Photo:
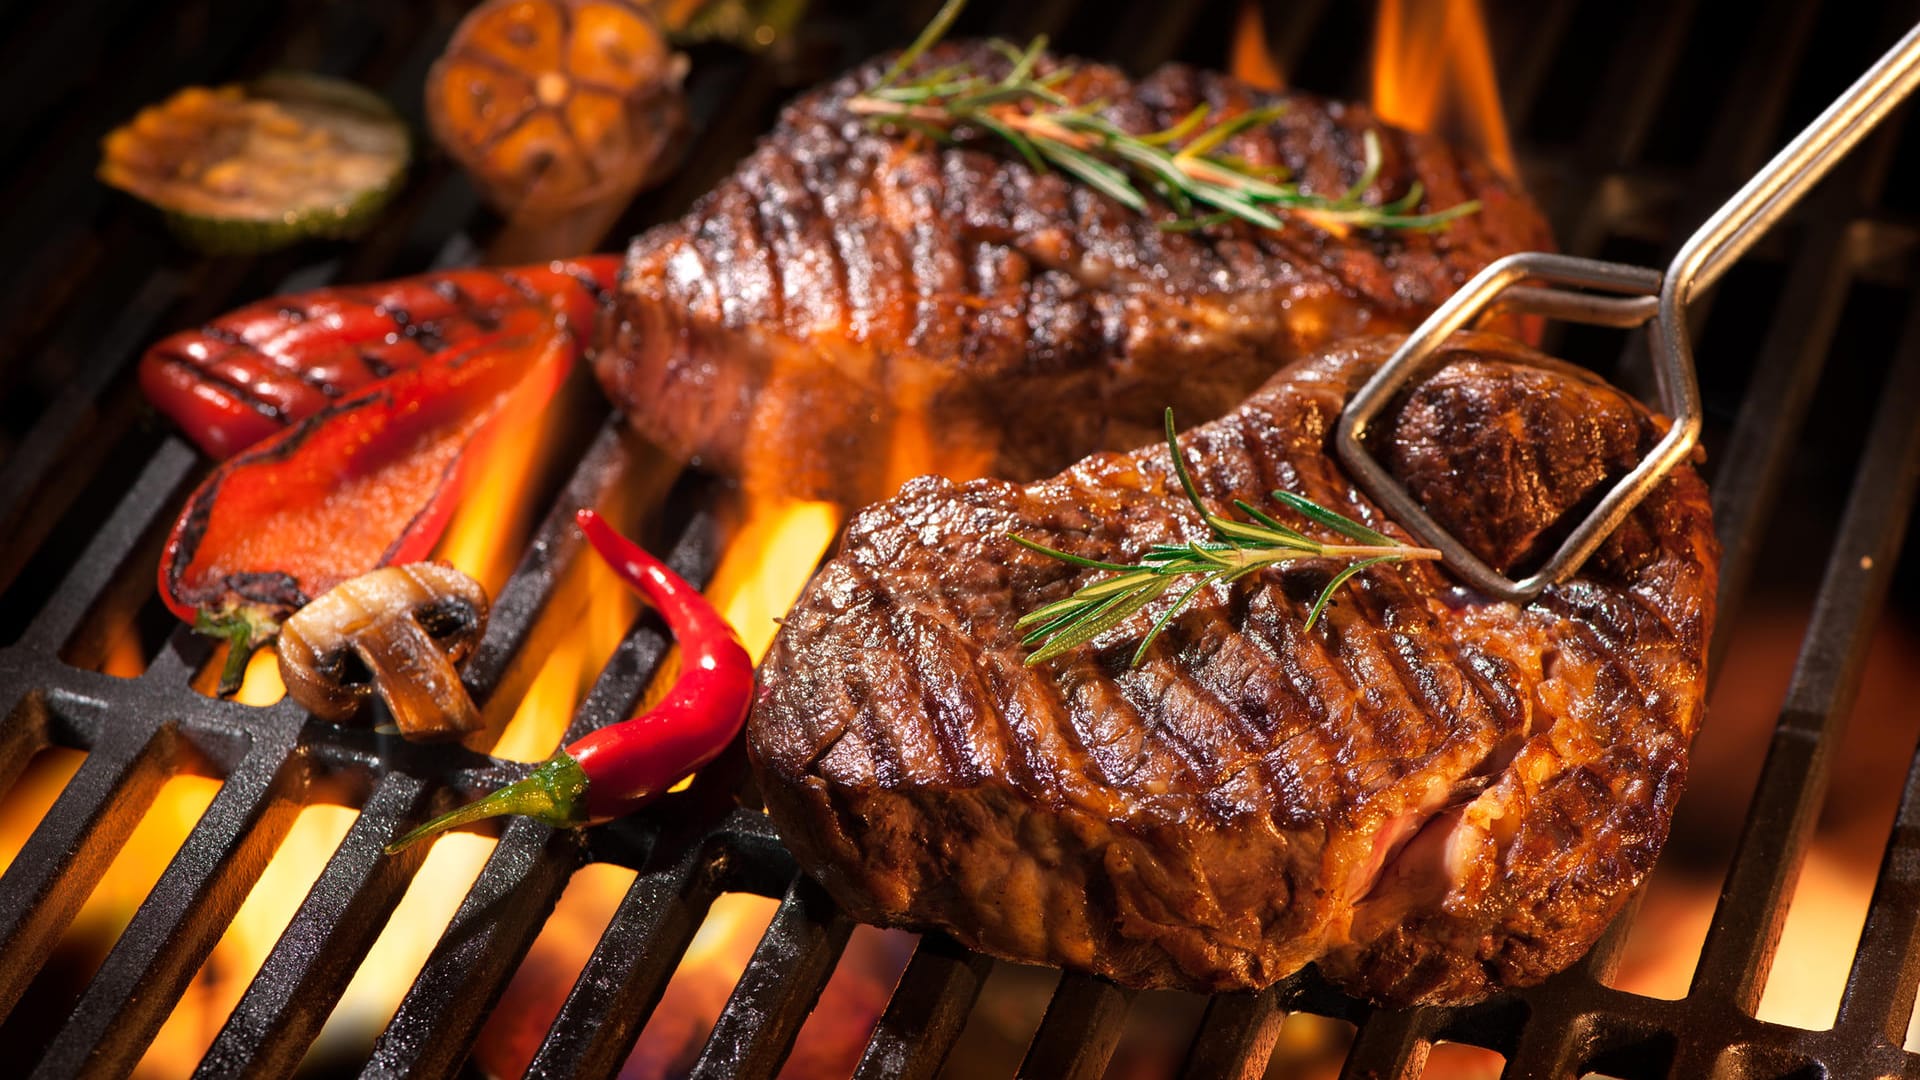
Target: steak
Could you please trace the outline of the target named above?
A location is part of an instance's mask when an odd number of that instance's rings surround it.
[[[870,922],[946,932],[971,947],[1012,960],[1067,965],[1131,986],[1220,991],[1263,987],[1311,963],[1347,990],[1384,1003],[1460,1003],[1545,978],[1582,955],[1650,869],[1666,835],[1701,712],[1718,558],[1706,489],[1691,465],[1676,469],[1572,578],[1522,607],[1468,591],[1435,562],[1374,567],[1349,581],[1310,631],[1304,617],[1338,564],[1308,558],[1196,595],[1132,669],[1131,651],[1181,587],[1083,647],[1031,668],[1015,620],[1103,576],[1016,546],[1009,532],[1091,558],[1131,564],[1153,545],[1210,538],[1178,488],[1165,445],[1096,455],[1036,484],[920,478],[861,514],[778,632],[748,728],[749,752],[770,814],[801,863],[852,915]],[[1599,379],[1493,334],[1452,339],[1437,372],[1406,391],[1378,422],[1375,452],[1447,529],[1506,570],[1531,559],[1660,436],[1664,422]],[[1342,404],[1398,341],[1379,337],[1344,343],[1286,368],[1233,413],[1180,438],[1202,496],[1217,509],[1240,497],[1288,517],[1266,493],[1284,487],[1396,537],[1408,535],[1356,490],[1329,450]],[[1333,539],[1301,518],[1286,523]]]
[[[848,98],[877,82],[886,61],[877,60],[793,103],[753,153],[684,217],[634,240],[595,370],[613,400],[649,438],[761,490],[863,505],[920,473],[1029,479],[1053,473],[1095,449],[1124,449],[1148,441],[1168,404],[1197,422],[1227,412],[1287,361],[1353,332],[1408,329],[1479,269],[1503,254],[1552,246],[1537,208],[1483,161],[1437,138],[1391,129],[1362,106],[1257,91],[1222,75],[1170,65],[1135,83],[1111,67],[1079,61],[1061,92],[1079,102],[1106,100],[1105,116],[1131,132],[1163,130],[1204,102],[1215,120],[1280,101],[1285,113],[1230,140],[1225,149],[1253,163],[1284,166],[1305,191],[1337,196],[1364,176],[1364,135],[1377,132],[1385,160],[1365,199],[1386,203],[1423,184],[1426,210],[1479,200],[1481,209],[1432,234],[1379,228],[1337,236],[1296,220],[1277,233],[1235,221],[1197,231],[1165,231],[1173,212],[1161,204],[1145,216],[1058,172],[1040,173],[982,140],[954,147],[883,133],[847,109]],[[997,76],[1008,61],[986,45],[949,44],[921,60],[922,69],[963,61]]]

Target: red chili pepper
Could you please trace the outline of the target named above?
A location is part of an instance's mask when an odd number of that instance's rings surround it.
[[[620,264],[617,256],[596,256],[512,269],[467,269],[427,274],[375,285],[335,287],[265,300],[238,309],[198,329],[172,335],[150,348],[139,363],[140,382],[148,399],[212,457],[222,460],[372,383],[418,365],[448,348],[496,331],[507,314],[520,309],[563,311],[582,348],[594,332],[602,299],[614,286]]]
[[[522,388],[542,406],[561,383],[578,350],[563,321],[530,308],[508,313],[497,332],[470,341],[335,403],[220,465],[189,498],[167,541],[159,568],[159,590],[169,609],[198,630],[228,639],[232,645],[221,692],[236,690],[248,654],[277,634],[280,620],[335,585],[384,565],[423,559],[443,532],[462,487],[462,467],[505,404]]]
[[[680,675],[665,698],[655,707],[624,722],[605,727],[567,745],[521,780],[416,828],[386,849],[390,855],[424,838],[473,821],[510,814],[527,815],[555,827],[575,827],[609,821],[637,809],[716,757],[738,736],[750,706],[754,684],[754,664],[732,628],[698,591],[645,551],[619,534],[592,510],[580,510],[576,519],[589,541],[610,566],[659,610],[677,639],[681,657]]]

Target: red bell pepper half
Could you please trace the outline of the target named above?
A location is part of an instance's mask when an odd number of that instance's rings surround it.
[[[170,610],[202,632],[227,639],[231,646],[220,692],[236,691],[249,654],[276,635],[282,619],[335,585],[386,564],[419,561],[441,536],[461,492],[463,467],[516,390],[525,390],[528,407],[544,407],[569,370],[579,350],[564,315],[527,308],[508,313],[497,328],[350,395],[224,462],[192,494],[169,536],[159,567],[160,592]]]
[[[593,256],[512,269],[474,268],[436,272],[379,284],[334,287],[263,300],[229,313],[200,328],[175,334],[152,346],[140,360],[139,377],[145,396],[211,457],[222,460],[365,387],[421,363],[443,351],[497,331],[512,311],[561,309],[583,348],[595,332],[597,312],[619,273],[617,256]]]

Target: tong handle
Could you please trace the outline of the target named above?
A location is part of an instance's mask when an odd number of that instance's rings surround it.
[[[1336,452],[1360,486],[1425,543],[1440,550],[1447,567],[1478,591],[1521,604],[1570,575],[1697,444],[1703,415],[1684,306],[1713,283],[1853,147],[1920,84],[1920,29],[1917,25],[1690,237],[1664,273],[1627,265],[1542,253],[1512,254],[1489,265],[1431,314],[1346,404],[1333,436]],[[1533,313],[1570,321],[1617,327],[1650,326],[1650,348],[1662,406],[1673,422],[1651,451],[1612,486],[1535,573],[1516,581],[1485,563],[1434,520],[1367,451],[1363,442],[1370,423],[1427,358],[1438,352],[1450,334],[1497,310]]]
[[[1711,286],[1860,141],[1920,84],[1920,26],[1916,26],[1736,193],[1692,235],[1666,269],[1662,289],[1663,308],[1671,295],[1673,307],[1683,310],[1695,295]]]

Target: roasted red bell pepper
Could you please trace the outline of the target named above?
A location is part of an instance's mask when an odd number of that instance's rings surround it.
[[[529,816],[555,827],[574,827],[606,822],[637,809],[716,757],[737,737],[748,713],[755,683],[753,662],[732,627],[696,590],[649,553],[620,535],[592,510],[580,510],[576,518],[585,536],[611,568],[658,609],[675,635],[680,652],[680,675],[664,699],[651,709],[622,723],[610,725],[571,743],[520,780],[416,828],[386,849],[392,854],[424,838],[473,821],[512,814]]]
[[[268,299],[236,310],[200,328],[171,336],[150,348],[139,363],[140,380],[147,398],[210,455],[221,460],[385,377],[419,364],[438,352],[497,330],[513,310],[564,311],[578,343],[584,347],[595,332],[599,307],[614,285],[620,263],[617,256],[593,256],[516,269],[466,269],[427,274],[381,284],[339,287]]]
[[[533,405],[545,405],[577,356],[576,337],[564,318],[525,307],[508,313],[494,332],[469,340],[328,406],[222,464],[192,494],[169,536],[159,567],[159,589],[169,609],[200,631],[224,638],[232,645],[221,692],[236,690],[248,654],[276,634],[282,619],[335,585],[386,564],[423,559],[442,533],[461,490],[461,469],[515,390],[524,390]]]

